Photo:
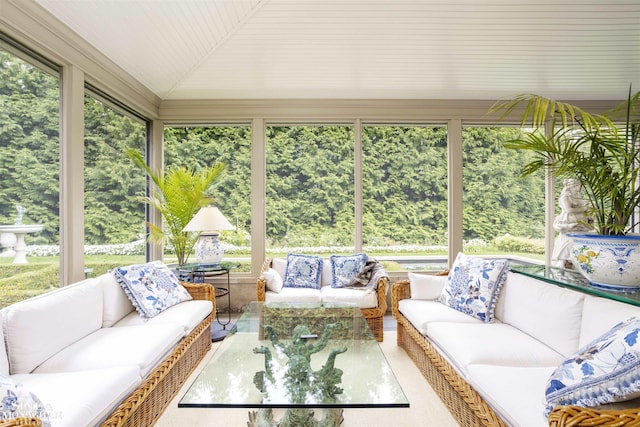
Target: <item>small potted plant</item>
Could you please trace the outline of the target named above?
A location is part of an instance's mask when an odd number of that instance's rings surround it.
[[[523,94],[509,100],[496,102],[489,112],[501,114],[501,120],[512,114],[518,108],[524,108],[521,121],[523,130],[518,137],[504,145],[510,149],[528,150],[537,154],[536,158],[524,167],[522,174],[527,175],[545,168],[557,178],[572,178],[578,180],[589,203],[588,215],[592,220],[593,233],[572,234],[574,244],[571,252],[572,260],[592,284],[617,289],[640,288],[640,236],[630,234],[640,220],[635,214],[640,202],[640,122],[637,109],[640,99],[640,92],[633,93],[630,87],[627,99],[603,114],[592,114],[575,105],[556,101],[539,95]],[[549,122],[551,131],[545,134],[544,127]],[[607,271],[606,266],[613,267]]]
[[[140,152],[134,149],[129,149],[126,154],[141,168],[145,171],[153,183],[150,195],[142,197],[143,202],[159,211],[163,219],[163,227],[148,222],[150,231],[149,240],[156,243],[167,243],[174,249],[177,259],[178,267],[186,264],[200,233],[182,231],[197,212],[203,207],[214,202],[214,198],[210,195],[210,191],[215,182],[220,178],[226,166],[222,164],[217,164],[197,170],[180,166],[172,167],[166,170],[164,174],[154,171],[147,165],[143,156]]]

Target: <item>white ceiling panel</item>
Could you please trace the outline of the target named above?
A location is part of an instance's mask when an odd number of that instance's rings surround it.
[[[453,99],[493,99],[523,92],[534,92],[565,99],[608,99],[624,97],[630,83],[640,89],[640,0],[542,1],[501,0],[133,0],[35,0],[55,16],[163,99],[366,98]]]

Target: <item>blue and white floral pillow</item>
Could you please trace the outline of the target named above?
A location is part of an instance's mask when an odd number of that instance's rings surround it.
[[[353,255],[345,256],[332,255],[330,259],[332,274],[331,286],[334,288],[341,288],[349,284],[361,271],[368,259],[367,254],[357,254]]]
[[[508,261],[504,259],[486,259],[469,256],[459,253],[449,274],[447,282],[440,296],[440,302],[462,312],[479,319],[486,323],[493,323],[495,306],[501,289],[506,277],[508,269]]]
[[[295,288],[309,288],[320,289],[320,278],[323,264],[323,260],[317,256],[294,254],[288,254],[285,275],[283,282],[284,287]]]
[[[593,407],[608,403],[634,399],[640,396],[640,318],[634,317],[615,326],[596,340],[580,349],[577,353],[566,360],[554,371],[548,380],[545,393],[546,403],[545,415],[549,415],[555,406],[564,405],[574,405],[586,407]]]
[[[40,419],[44,427],[50,427],[50,422],[48,412],[44,404],[31,392],[25,389],[22,385],[15,382],[10,378],[5,376],[0,376],[0,420],[8,420],[23,417],[31,418],[35,417]]]
[[[191,296],[186,289],[182,286],[173,272],[161,262],[156,261],[148,263],[115,268],[112,272],[117,280],[136,309],[143,318],[152,318],[168,308],[181,302],[191,300]]]

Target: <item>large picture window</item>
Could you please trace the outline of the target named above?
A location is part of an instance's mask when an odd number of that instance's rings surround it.
[[[496,254],[520,255],[529,258],[544,259],[544,235],[545,229],[544,204],[545,196],[544,177],[540,174],[522,178],[520,174],[524,165],[530,161],[532,154],[524,151],[505,149],[503,143],[515,137],[520,130],[518,128],[498,127],[466,126],[463,130],[463,235],[465,252],[485,255]]]
[[[418,125],[363,125],[362,145],[363,149],[363,244],[368,250],[398,263],[400,269],[427,269],[442,270],[446,262],[447,246],[447,127]]]
[[[144,194],[146,183],[145,173],[124,154],[129,147],[144,153],[146,149],[146,124],[89,95],[85,95],[85,144],[84,148],[85,204],[85,267],[90,268],[95,263],[103,264],[106,256],[119,256],[113,259],[113,264],[143,262],[145,258],[145,206],[139,197]]]
[[[327,254],[339,252],[353,252],[355,247],[354,232],[355,223],[354,212],[354,135],[352,126],[340,125],[297,125],[281,126],[273,125],[266,128],[267,159],[266,164],[266,214],[267,256],[281,256],[289,252],[302,252],[308,254]]]
[[[177,126],[165,126],[164,135],[164,145],[165,167],[182,166],[196,168],[222,163],[227,167],[220,180],[215,183],[211,193],[215,200],[215,204],[227,219],[235,226],[235,230],[223,231],[220,240],[225,250],[224,261],[234,260],[240,263],[240,267],[237,271],[250,271],[251,257],[251,126],[244,125]],[[170,262],[173,255],[168,252],[164,257]]]
[[[13,225],[17,222],[42,225],[42,230],[25,236],[27,247],[27,257],[30,268],[13,264],[15,251],[16,237],[14,233],[0,233],[0,307],[42,293],[59,286],[59,218],[60,134],[60,83],[59,76],[41,64],[29,61],[0,48],[0,225]],[[31,271],[31,280],[16,280],[15,275],[24,271]]]

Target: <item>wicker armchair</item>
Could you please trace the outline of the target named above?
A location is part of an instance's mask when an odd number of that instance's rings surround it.
[[[383,329],[383,317],[387,310],[387,305],[386,296],[388,285],[389,287],[388,279],[384,278],[378,282],[377,291],[377,307],[373,308],[363,309],[361,311],[377,341],[382,342],[384,338]],[[266,282],[262,273],[257,280],[256,289],[256,300],[259,302],[264,302],[266,298]],[[265,260],[261,271],[263,272],[269,269],[273,263],[271,258]]]

